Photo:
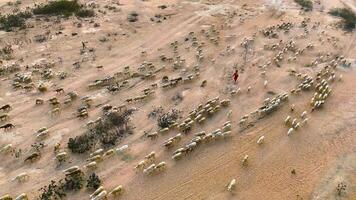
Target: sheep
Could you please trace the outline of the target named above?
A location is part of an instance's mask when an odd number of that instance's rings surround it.
[[[99,149],[98,149],[92,153],[91,152],[90,157],[95,157],[93,156],[101,155],[104,151],[105,150],[101,148]]]
[[[297,124],[297,119],[296,118],[294,119],[293,120],[291,124],[293,127]]]
[[[183,153],[181,152],[179,152],[175,154],[172,156],[172,159],[177,161],[178,160],[182,159],[183,155]]]
[[[287,116],[285,120],[284,119],[284,123],[287,125],[290,125],[291,123],[291,118],[292,120],[291,116]]]
[[[231,131],[231,126],[233,126],[229,123],[225,125],[224,126],[222,129],[223,132]]]
[[[11,129],[15,127],[16,126],[10,123],[6,123],[8,124],[5,124],[1,126],[0,125],[0,129],[4,129],[4,131],[10,130]]]
[[[12,109],[11,105],[7,104],[5,105],[4,105],[0,107],[0,111],[7,111]]]
[[[118,154],[122,154],[126,153],[129,149],[129,146],[128,145],[124,145],[118,148],[116,148],[116,153]]]
[[[0,197],[0,200],[13,200],[13,198],[8,194],[5,195]]]
[[[61,152],[63,153],[58,153],[56,156],[56,160],[60,163],[65,161],[66,160],[68,156],[66,152]]]
[[[9,144],[5,146],[0,149],[0,153],[4,153],[7,154],[15,151],[15,150],[12,144]]]
[[[143,170],[143,173],[147,175],[149,175],[153,173],[156,167],[156,165],[155,164],[151,164],[150,166]]]
[[[290,110],[292,113],[295,109],[295,105],[293,103],[290,108]]]
[[[245,155],[241,162],[243,166],[246,166],[248,164],[248,160],[249,156],[247,155]]]
[[[250,87],[252,86],[248,86],[247,91],[248,92],[250,92],[252,88]]]
[[[267,88],[268,81],[266,79],[264,82],[264,88]]]
[[[28,197],[26,193],[23,193],[21,194],[14,199],[16,200],[28,200]]]
[[[27,181],[29,179],[29,175],[25,172],[23,173],[21,173],[17,175],[17,176],[12,179],[12,181],[18,181],[20,183]]]
[[[57,107],[57,108],[52,109],[51,112],[52,115],[56,115],[60,114],[60,108]]]
[[[161,162],[155,166],[155,170],[160,171],[162,171],[166,169],[166,163],[162,161],[163,162]]]
[[[236,179],[232,179],[229,183],[227,187],[227,189],[230,193],[231,192],[235,189],[236,185]]]
[[[85,160],[88,162],[97,161],[95,162],[100,162],[104,159],[103,158],[101,155],[98,155],[91,157]]]
[[[147,161],[145,160],[143,160],[139,162],[134,168],[137,170],[143,170],[147,163]]]
[[[93,193],[89,195],[91,199],[92,198],[93,198],[99,194],[103,191],[104,191],[104,187],[103,186],[99,186]]]
[[[287,133],[288,137],[289,136],[294,133],[294,128],[290,128]]]
[[[103,157],[107,158],[113,156],[115,154],[115,150],[113,149],[111,149],[107,151],[103,154]]]
[[[156,155],[154,151],[152,151],[152,152],[145,156],[145,159],[149,161],[151,161],[155,160],[156,156],[155,158]]]
[[[266,136],[261,136],[257,141],[258,146],[259,145],[263,144],[265,137]]]
[[[102,191],[97,195],[91,198],[91,200],[103,200],[107,198],[107,192],[108,191],[104,190]]]
[[[301,114],[301,118],[304,119],[305,119],[307,115],[307,111],[305,111]]]
[[[121,186],[123,185],[120,185],[116,187],[108,194],[114,196],[115,198],[121,195],[122,195],[122,194],[124,191],[123,187]]]
[[[234,111],[230,110],[227,112],[227,118],[230,119],[231,119],[232,116],[232,112]]]
[[[72,174],[77,172],[81,170],[80,169],[79,166],[73,166],[64,170],[62,171],[67,175]]]
[[[97,168],[97,163],[98,162],[95,161],[91,162],[83,166],[89,170],[93,170]]]
[[[27,162],[32,162],[40,158],[41,154],[40,153],[36,151],[37,152],[34,152],[25,158],[24,162],[26,163]]]
[[[5,121],[10,117],[6,114],[2,114],[1,116],[0,114],[0,121]]]

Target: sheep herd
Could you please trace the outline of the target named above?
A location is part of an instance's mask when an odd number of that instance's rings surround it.
[[[185,158],[202,148],[209,148],[211,143],[226,142],[238,134],[243,133],[261,121],[266,120],[275,113],[287,112],[284,119],[284,126],[290,139],[312,119],[313,112],[320,110],[325,106],[332,93],[335,82],[344,80],[337,67],[341,65],[349,65],[348,60],[341,55],[328,53],[321,54],[306,67],[322,68],[315,74],[302,73],[297,70],[289,70],[288,78],[293,81],[297,80],[299,84],[287,91],[281,91],[263,100],[260,106],[238,119],[235,115],[233,105],[238,96],[250,96],[259,85],[245,85],[241,83],[239,87],[235,86],[227,93],[206,100],[198,104],[183,117],[176,120],[166,127],[161,127],[156,130],[144,133],[144,139],[153,142],[164,138],[160,146],[163,150],[149,151],[142,159],[136,160],[133,169],[137,173],[153,178],[157,174],[169,173],[169,168],[180,162],[184,162]],[[120,106],[105,104],[98,104],[104,113],[113,112],[120,112],[134,105],[144,105],[155,99],[158,95],[180,87],[196,85],[196,81],[202,77],[203,72],[203,65],[214,65],[216,61],[213,57],[210,61],[207,52],[209,45],[214,47],[224,44],[224,40],[234,40],[236,35],[223,37],[224,29],[214,25],[197,31],[191,31],[180,40],[176,40],[165,46],[171,51],[172,57],[159,48],[160,55],[156,57],[159,63],[144,61],[136,68],[125,66],[122,70],[89,82],[86,87],[87,92],[91,94],[105,92],[115,97],[119,93],[123,93],[136,86],[137,82],[143,82],[144,88],[138,94],[120,99]],[[285,22],[269,26],[255,33],[250,37],[245,37],[240,45],[241,49],[249,51],[258,40],[272,40],[276,43],[263,45],[263,51],[272,51],[273,55],[258,66],[263,91],[270,89],[273,81],[267,79],[268,75],[272,70],[272,66],[282,69],[286,63],[291,64],[297,64],[301,56],[314,50],[318,45],[309,42],[303,49],[298,42],[307,40],[310,33],[307,27],[312,23],[309,17],[299,23]],[[96,108],[94,95],[81,95],[75,90],[70,91],[63,87],[57,87],[53,90],[54,94],[46,100],[42,97],[35,97],[35,108],[43,107],[48,103],[50,116],[54,118],[60,118],[63,109],[72,109],[74,118],[79,121],[85,121],[85,126],[90,130],[104,121],[101,116],[90,120],[92,112]],[[21,89],[29,93],[36,89],[38,96],[47,92],[50,87],[47,80],[52,80],[57,75],[61,80],[66,78],[66,73],[62,72],[55,73],[56,62],[43,62],[25,66],[30,72],[22,72],[19,66],[7,66],[3,68],[5,74],[15,74],[11,84],[16,91]],[[93,150],[81,165],[76,165],[63,170],[64,176],[70,176],[77,173],[100,171],[100,166],[106,160],[130,154],[131,143],[110,148],[104,147]],[[108,190],[102,185],[89,195],[90,200],[102,200],[108,197],[116,199],[124,194],[124,186],[119,185]],[[13,119],[11,113],[16,108],[9,104],[0,106],[0,130],[9,131],[17,127],[8,121]],[[53,159],[59,167],[71,158],[71,153],[62,147],[60,142],[53,145],[54,153]],[[44,143],[55,134],[50,128],[42,127],[34,132],[35,142]],[[311,108],[303,108],[301,113],[292,101],[304,95],[308,95],[314,89],[314,93],[309,103]],[[42,152],[38,149],[33,149],[24,158],[24,164],[33,163],[42,158]],[[20,184],[31,180],[31,172],[23,172],[10,179]],[[227,120],[213,127],[213,131],[205,131],[213,125],[209,122],[220,113],[225,113]],[[1,144],[0,155],[6,155],[16,152],[16,147],[12,144]],[[240,50],[228,44],[220,55],[224,58],[235,54]],[[303,33],[297,37],[291,37],[286,41],[278,38],[284,34],[288,34],[301,27]],[[232,178],[227,185],[227,191],[233,193],[238,184],[237,178]],[[256,145],[261,146],[268,141],[268,133],[263,133],[256,141]],[[247,167],[251,155],[246,154],[241,158],[241,167]],[[191,68],[189,61],[183,58],[185,53],[192,53],[195,65]],[[208,81],[204,79],[199,81],[199,89],[207,88]],[[14,199],[19,200],[25,200],[30,198],[23,192]],[[146,51],[141,51],[140,58],[145,59],[150,53]],[[161,160],[162,154],[170,154],[170,160]],[[3,195],[0,200],[8,200],[13,199],[10,195]],[[325,31],[319,36],[319,42],[324,41]],[[99,65],[96,69],[101,70],[105,66]],[[81,62],[76,62],[73,66],[80,66]],[[319,25],[315,23],[312,29],[316,29]],[[328,37],[328,41],[338,39]],[[185,46],[185,52],[179,52]],[[174,72],[173,76],[166,72]],[[227,84],[231,84],[232,80],[228,80]],[[202,130],[196,131],[197,126]]]

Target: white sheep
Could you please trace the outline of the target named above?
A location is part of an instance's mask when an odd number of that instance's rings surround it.
[[[248,160],[249,156],[247,155],[245,155],[241,162],[243,166],[246,166],[248,164]]]
[[[89,170],[93,170],[97,168],[97,163],[98,162],[95,161],[91,162],[85,165],[84,167],[88,169]]]
[[[232,112],[234,111],[230,110],[227,112],[227,118],[230,119],[231,119],[232,116]]]
[[[183,153],[181,152],[179,152],[175,154],[172,156],[172,159],[177,161],[178,160],[182,159],[183,155]]]
[[[290,128],[287,133],[287,134],[289,137],[292,133],[293,135],[294,129],[295,128]]]
[[[152,174],[154,171],[156,167],[156,165],[155,164],[151,164],[150,166],[143,170],[143,173],[147,175]]]
[[[126,153],[129,149],[129,146],[127,145],[123,145],[123,146],[116,148],[116,153],[118,154],[122,154]]]
[[[91,198],[91,200],[102,200],[107,198],[107,192],[108,191],[104,190],[103,191],[99,193],[99,194],[94,197]]]
[[[135,169],[142,170],[143,170],[143,168],[147,165],[147,161],[145,160],[143,160],[139,162],[135,167]]]
[[[286,125],[290,125],[292,117],[291,119],[291,116],[287,116],[284,122],[285,122]]]
[[[27,181],[29,179],[29,175],[25,172],[23,173],[21,173],[17,175],[17,176],[12,179],[12,181],[16,181],[15,180],[19,182],[20,183]]]
[[[28,197],[26,193],[23,193],[21,194],[14,199],[16,200],[28,200]]]
[[[98,195],[103,191],[104,191],[104,187],[102,186],[98,187],[90,196],[90,198],[93,198]]]
[[[264,82],[264,88],[267,88],[268,81],[266,79]]]
[[[124,191],[123,187],[121,186],[123,185],[118,185],[120,186],[115,187],[109,194],[115,197],[117,197],[121,195]]]
[[[228,185],[227,189],[230,193],[231,192],[235,189],[236,185],[236,179],[232,179]]]
[[[154,151],[153,151],[144,157],[146,158],[144,159],[151,161],[151,160],[155,160],[155,155],[156,155]]]
[[[162,171],[166,169],[166,163],[163,161],[161,162],[155,166],[155,170],[160,171]]]
[[[14,151],[13,145],[11,144],[9,144],[5,146],[0,150],[0,154],[1,153],[7,154],[10,153]]]
[[[263,144],[265,137],[266,136],[261,136],[257,141],[258,146],[259,145]]]

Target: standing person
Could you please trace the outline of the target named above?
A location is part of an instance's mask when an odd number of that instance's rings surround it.
[[[234,74],[233,75],[234,82],[236,83],[239,75],[238,74],[238,70],[235,70]]]

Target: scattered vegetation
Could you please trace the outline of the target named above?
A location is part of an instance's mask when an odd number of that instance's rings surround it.
[[[130,22],[134,22],[138,21],[138,13],[136,12],[132,12],[128,15],[127,20]]]
[[[68,192],[71,191],[78,191],[83,188],[85,181],[84,177],[84,173],[80,171],[79,172],[72,174],[66,176],[62,185],[63,190]]]
[[[53,1],[49,2],[46,4],[41,4],[37,6],[33,9],[33,13],[36,15],[62,15],[67,17],[70,16],[74,14],[79,17],[90,17],[94,16],[94,12],[93,10],[87,9],[76,0],[71,1],[67,0],[61,0],[57,1]]]
[[[153,119],[155,119],[157,116],[162,114],[163,113],[163,109],[160,105],[159,107],[155,107],[148,115],[148,118]]]
[[[101,185],[101,181],[99,177],[94,173],[92,173],[89,177],[87,181],[87,186],[86,184],[87,189],[92,190],[96,190]]]
[[[340,196],[346,192],[346,184],[342,182],[338,184],[336,189],[338,197],[339,196]]]
[[[105,148],[110,147],[116,145],[117,141],[126,134],[131,134],[131,129],[128,125],[130,118],[131,113],[132,114],[133,110],[127,110],[122,112],[109,112],[105,114],[102,118],[101,122],[97,124],[92,128],[88,131],[81,135],[74,138],[70,138],[68,142],[68,148],[74,153],[84,153],[90,150],[95,146],[99,144]]]
[[[329,11],[329,14],[335,16],[342,18],[342,23],[345,30],[351,31],[356,28],[356,15],[351,9],[347,8],[336,8]]]
[[[42,192],[37,199],[40,200],[56,200],[61,199],[66,196],[66,195],[63,189],[62,184],[60,181],[59,186],[53,179],[49,185],[42,188],[39,190]]]
[[[178,118],[179,118],[180,114],[180,112],[178,110],[174,109],[173,108],[170,112],[164,113],[158,116],[157,123],[158,121],[158,126],[161,128],[166,128],[170,126],[175,123]]]
[[[32,17],[32,13],[28,11],[24,11],[26,12],[21,12],[10,14],[4,16],[0,16],[0,30],[11,31],[15,28],[22,28],[20,29],[26,28],[26,22],[25,24],[26,19],[30,18]]]
[[[311,11],[313,8],[313,2],[310,0],[293,0],[298,4],[306,11]]]
[[[80,10],[76,13],[75,13],[77,17],[85,18],[88,17],[94,17],[95,13],[94,10],[88,9],[82,9]]]

